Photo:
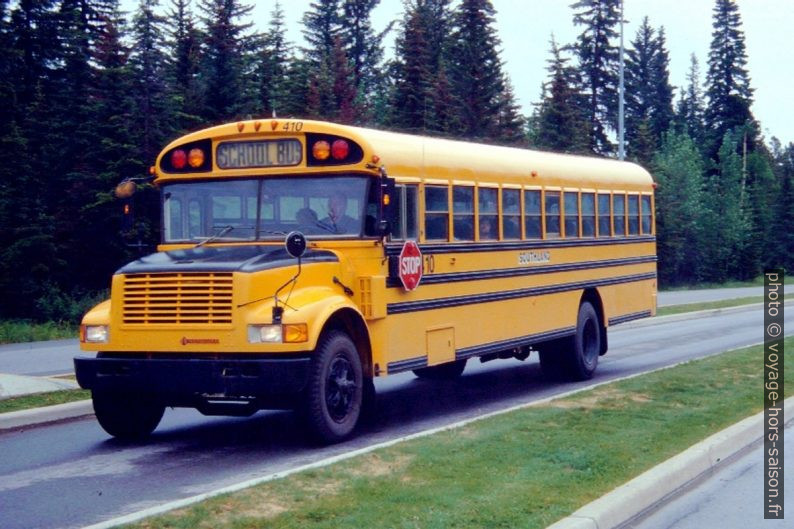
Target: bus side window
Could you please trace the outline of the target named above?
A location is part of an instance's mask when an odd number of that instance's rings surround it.
[[[642,234],[652,234],[652,217],[651,196],[647,195],[643,195],[642,198],[641,210],[642,218]]]
[[[483,241],[488,240],[498,240],[498,190],[493,188],[478,188],[478,202],[479,218],[478,222],[479,236],[479,240]]]
[[[474,232],[473,228],[474,222],[474,187],[453,186],[453,220],[454,218],[453,231],[454,239],[459,240],[470,241],[474,239]]]
[[[610,195],[607,193],[598,193],[598,207],[597,211],[598,221],[598,237],[609,237],[611,233],[610,206]]]
[[[538,190],[524,190],[525,230],[525,235],[527,239],[538,239],[542,237],[541,210],[541,192]]]
[[[545,191],[545,205],[546,227],[546,237],[551,238],[555,238],[560,237],[561,220],[560,203],[560,191]]]
[[[613,218],[614,236],[621,236],[625,235],[625,195],[620,193],[615,193],[613,196]]]
[[[582,193],[581,196],[582,222],[582,237],[595,237],[595,193]]]
[[[629,235],[639,235],[639,195],[629,195],[628,199]]]
[[[425,186],[425,238],[428,240],[447,240],[449,235],[449,220],[448,188],[439,186]]]
[[[565,238],[579,238],[579,196],[578,192],[568,192],[564,192],[565,220]]]
[[[418,189],[416,185],[397,185],[395,194],[393,198],[395,202],[394,207],[397,213],[394,225],[391,226],[391,239],[398,240],[417,239],[418,227]]]
[[[505,239],[519,239],[521,235],[520,224],[520,191],[511,189],[502,189],[502,196],[503,224],[503,235]]]

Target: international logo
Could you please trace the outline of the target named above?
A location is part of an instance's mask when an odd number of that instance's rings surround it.
[[[194,338],[182,337],[181,342],[182,346],[193,345],[211,345],[220,343],[219,339],[215,338]]]

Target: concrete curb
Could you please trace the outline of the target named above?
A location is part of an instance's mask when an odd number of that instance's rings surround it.
[[[93,415],[92,401],[88,400],[83,400],[69,403],[17,411],[0,414],[0,431],[13,429],[49,423]]]
[[[660,316],[648,318],[611,326],[623,329],[638,328],[649,326],[686,320],[690,320],[720,314],[726,314],[743,311],[749,308],[753,308],[762,309],[764,303],[755,303],[722,308],[708,309],[664,316]],[[794,305],[794,300],[784,302],[785,306]]]
[[[714,471],[716,467],[762,438],[764,413],[761,412],[709,437],[679,454],[656,466],[598,499],[584,506],[569,516],[551,525],[546,529],[606,529],[618,527],[643,514],[692,482]],[[793,418],[794,396],[784,402],[786,424]]]

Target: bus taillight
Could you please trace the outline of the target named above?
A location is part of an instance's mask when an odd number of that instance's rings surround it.
[[[339,140],[334,141],[331,147],[331,151],[332,157],[336,160],[342,160],[346,159],[349,153],[349,145],[347,141],[339,139]]]

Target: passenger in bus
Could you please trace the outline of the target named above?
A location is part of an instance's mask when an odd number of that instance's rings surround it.
[[[496,240],[498,237],[496,226],[496,217],[490,216],[481,216],[479,223],[479,237],[481,241],[486,240]]]
[[[308,234],[315,234],[320,232],[318,225],[318,215],[314,210],[308,207],[304,207],[296,212],[296,219],[298,226],[298,228]]]
[[[330,196],[328,202],[328,216],[319,222],[322,226],[327,228],[334,233],[343,234],[358,234],[361,230],[360,222],[351,217],[346,214],[347,206],[347,198],[342,194],[337,192]]]

